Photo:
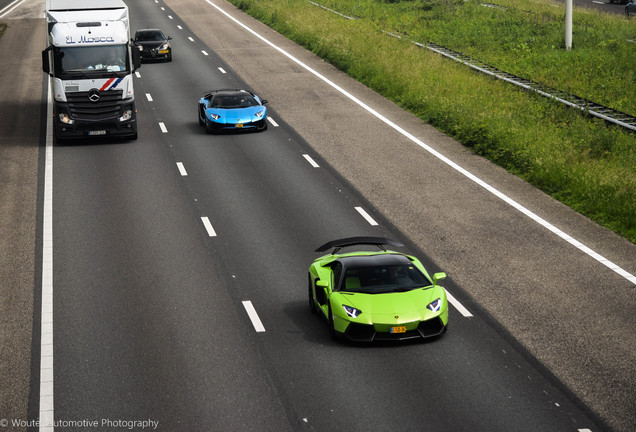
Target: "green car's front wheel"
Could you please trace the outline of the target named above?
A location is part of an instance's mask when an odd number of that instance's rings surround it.
[[[312,314],[315,314],[317,311],[315,303],[313,296],[311,277],[308,274],[308,300],[309,308]]]
[[[329,306],[328,311],[328,316],[329,332],[332,339],[336,339],[337,336],[334,324],[333,314],[331,308],[331,306]]]

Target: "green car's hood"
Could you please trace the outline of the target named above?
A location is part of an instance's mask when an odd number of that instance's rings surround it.
[[[337,293],[338,301],[345,305],[354,307],[362,312],[355,321],[370,323],[395,323],[429,319],[445,310],[447,306],[445,290],[439,285],[422,289],[415,289],[410,291],[379,294],[348,293],[344,292]],[[442,306],[439,312],[433,312],[426,308],[430,303],[438,298],[442,299]]]

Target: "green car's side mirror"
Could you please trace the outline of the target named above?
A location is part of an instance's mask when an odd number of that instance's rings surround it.
[[[324,288],[328,287],[328,286],[327,282],[323,281],[319,279],[317,280],[316,281],[316,286]]]
[[[446,273],[442,272],[438,272],[433,275],[433,284],[436,285],[437,285],[438,281],[442,280],[447,277]]]

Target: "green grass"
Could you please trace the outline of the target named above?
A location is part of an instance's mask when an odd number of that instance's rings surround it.
[[[305,0],[229,0],[266,24],[320,56],[348,74],[494,162],[525,179],[574,209],[636,243],[636,135],[594,119],[537,95],[471,71],[466,67],[414,45],[406,39],[422,42],[430,41],[463,53],[501,69],[636,116],[636,44],[627,40],[636,40],[636,21],[577,8],[574,13],[573,50],[564,50],[564,6],[540,0],[495,0],[502,8],[485,7],[474,1],[452,0],[313,0],[326,7],[359,19],[352,21],[312,5]],[[399,32],[405,39],[390,38],[384,31]]]

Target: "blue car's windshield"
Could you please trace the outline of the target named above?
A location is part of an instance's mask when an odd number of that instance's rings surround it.
[[[213,98],[209,106],[215,108],[242,108],[259,105],[257,101],[248,93],[243,93],[236,95],[218,95]]]
[[[394,265],[351,268],[346,269],[340,285],[340,291],[373,294],[406,291],[431,285],[431,283],[421,271],[411,264],[404,264],[400,265]]]

